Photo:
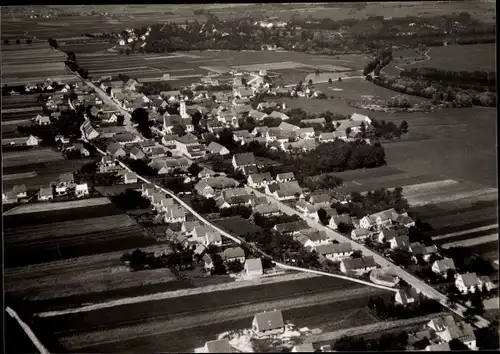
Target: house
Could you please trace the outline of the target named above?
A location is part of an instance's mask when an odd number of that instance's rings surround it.
[[[391,226],[393,218],[399,214],[392,208],[387,210],[386,210],[367,216],[363,217],[360,221],[360,227],[367,229],[374,227],[380,229]]]
[[[173,205],[166,208],[165,219],[164,219],[166,223],[180,223],[186,221],[186,217],[185,210],[181,207],[177,205]]]
[[[141,195],[144,197],[150,197],[154,194],[155,190],[155,188],[153,184],[142,184],[141,189]]]
[[[112,156],[116,158],[119,157],[124,157],[126,156],[126,152],[118,142],[115,142],[107,146],[107,152]]]
[[[392,229],[388,229],[381,231],[377,236],[377,241],[380,243],[391,242],[391,240],[397,237],[398,237],[398,235],[396,231]]]
[[[252,137],[252,135],[246,130],[239,130],[237,131],[233,131],[233,139],[235,142],[239,142],[243,141]]]
[[[315,135],[315,133],[314,128],[310,127],[306,127],[308,128],[301,128],[295,131],[297,137],[301,139],[314,139]]]
[[[275,182],[270,173],[266,171],[266,173],[257,174],[253,174],[247,177],[247,183],[250,187],[255,188],[259,188],[264,187],[268,184]]]
[[[353,272],[357,274],[364,274],[371,271],[371,270],[376,269],[377,266],[372,256],[365,256],[357,258],[351,258],[342,260],[340,265],[340,269],[342,273],[346,274],[350,272]]]
[[[133,172],[126,172],[124,176],[124,183],[127,184],[137,183],[137,175]]]
[[[224,156],[229,154],[230,152],[229,150],[222,145],[216,142],[212,141],[208,146],[207,148],[210,153],[219,155]]]
[[[235,188],[231,189],[222,191],[222,195],[216,199],[216,203],[217,207],[221,209],[233,207],[238,206],[248,206],[251,204],[251,200],[252,196],[247,192],[245,188]]]
[[[412,260],[417,264],[420,257],[423,261],[428,262],[433,254],[437,254],[438,251],[436,246],[434,245],[426,247],[426,246],[418,242],[410,244],[409,250],[412,254]]]
[[[232,163],[234,168],[237,169],[241,169],[248,166],[256,166],[256,162],[254,154],[251,152],[247,152],[249,153],[244,153],[236,154],[233,156]]]
[[[95,130],[91,124],[91,122],[87,117],[84,122],[80,127],[81,133],[82,131],[82,136],[88,140],[91,140],[97,138],[99,135],[99,133]]]
[[[202,168],[204,169],[200,171],[197,176],[200,179],[206,179],[214,177],[218,174],[206,168]]]
[[[219,232],[215,231],[210,231],[212,232],[208,232],[205,236],[205,241],[204,239],[203,244],[207,247],[212,244],[217,246],[221,246],[222,244],[222,238]]]
[[[467,273],[463,274],[458,274],[455,279],[455,285],[458,290],[463,294],[473,293],[477,290],[483,290],[490,291],[496,287],[487,276],[477,277],[476,273]]]
[[[347,258],[351,256],[353,252],[351,244],[348,242],[344,242],[346,243],[328,244],[320,245],[313,248],[317,254],[322,256],[332,261],[339,261],[343,259]]]
[[[351,231],[351,238],[356,241],[363,241],[370,237],[370,232],[367,230],[362,228],[358,228]]]
[[[326,121],[325,118],[314,118],[310,119],[304,119],[300,122],[303,123],[306,125],[319,125],[324,126],[326,125]]]
[[[246,89],[248,88],[240,87],[242,88],[235,89],[234,92],[234,97],[237,97],[241,99],[253,97],[254,95],[253,91],[250,89]]]
[[[264,120],[264,118],[265,118],[269,116],[265,113],[261,112],[257,110],[251,110],[248,115],[248,116],[253,118],[258,122]],[[258,106],[257,109],[259,109]]]
[[[130,157],[135,160],[140,160],[145,158],[145,154],[138,148],[137,147],[133,147],[130,151]]]
[[[245,261],[244,270],[245,274],[250,277],[259,277],[263,275],[263,270],[261,258],[250,258],[252,259],[248,259]]]
[[[42,139],[32,135],[30,135],[26,141],[26,143],[25,141],[26,146],[36,146],[40,144],[43,140]]]
[[[61,174],[59,178],[59,185],[62,186],[68,186],[73,184],[74,182],[74,178],[73,173],[63,173],[65,174]]]
[[[434,344],[430,344],[427,346],[426,346],[424,350],[427,351],[451,351],[449,344],[450,343],[445,342],[444,343]]]
[[[76,184],[75,191],[76,198],[77,197],[83,197],[90,194],[89,193],[89,192],[87,183],[84,183],[80,184]]]
[[[414,288],[410,287],[405,287],[407,288],[397,290],[395,294],[395,302],[397,303],[405,306],[409,304],[414,303],[418,300],[418,294],[417,292]]]
[[[251,133],[252,135],[252,136],[256,137],[258,136],[265,137],[267,132],[268,132],[269,128],[270,127],[264,126],[258,126],[254,128]]]
[[[159,208],[161,208],[161,210],[166,212],[168,209],[169,208],[175,205],[173,198],[169,198],[163,197],[160,200],[159,204]]]
[[[410,241],[408,236],[397,236],[392,238],[391,238],[389,242],[390,242],[391,249],[408,249],[410,245]]]
[[[233,351],[229,343],[229,339],[219,339],[221,340],[217,340],[206,342],[204,348],[206,353],[232,353]]]
[[[393,223],[398,225],[403,226],[406,228],[414,227],[415,225],[415,221],[405,213],[401,214],[393,213],[391,218]]]
[[[431,269],[435,274],[437,274],[446,279],[447,277],[448,270],[456,271],[456,268],[453,259],[445,257],[441,260],[437,260],[432,264]]]
[[[260,337],[265,336],[276,334],[283,333],[285,329],[285,326],[282,313],[280,310],[275,310],[273,311],[265,312],[255,315],[255,316],[252,322],[252,329],[256,336]]]
[[[193,221],[186,221],[182,224],[181,231],[183,233],[187,235],[192,236],[193,234],[194,228],[203,225],[197,220]]]
[[[309,199],[309,202],[314,205],[318,207],[326,208],[329,207],[331,203],[330,204],[331,196],[328,194],[318,194],[314,195],[311,195]]]
[[[38,193],[38,201],[45,201],[52,200],[53,198],[53,191],[51,187],[41,187]]]
[[[322,143],[333,142],[335,139],[336,138],[334,133],[332,132],[328,132],[330,133],[321,133],[318,138],[319,142]]]
[[[309,226],[306,221],[302,220],[298,220],[300,221],[294,221],[285,223],[277,224],[273,227],[273,230],[286,235],[292,235],[290,236],[297,235],[302,230],[308,229],[310,227]]]
[[[296,345],[293,347],[291,352],[315,352],[315,350],[312,343],[302,343],[304,344],[300,344]]]
[[[299,198],[303,198],[303,192],[300,186],[297,181],[290,181],[292,182],[275,183],[266,185],[265,193],[270,195],[279,200],[287,200]]]
[[[300,130],[301,128],[297,126],[290,124],[291,123],[282,122],[278,127],[280,130],[290,132],[295,132]]]
[[[239,183],[233,179],[223,176],[214,177],[199,181],[194,187],[197,193],[207,198],[213,198],[218,190],[219,191],[237,187]]]
[[[38,115],[32,119],[38,125],[49,125],[51,124],[50,117],[48,116],[42,115]]]
[[[234,247],[230,248],[226,248],[222,254],[222,259],[227,262],[230,262],[237,261],[243,264],[245,263],[245,255],[244,250],[240,247]]]
[[[289,172],[287,173],[283,173],[277,174],[276,179],[277,182],[288,182],[293,181],[295,180],[295,176],[294,176],[293,172]]]
[[[281,112],[275,111],[272,112],[268,115],[273,118],[278,118],[282,120],[282,121],[290,119],[288,118],[290,117]]]
[[[358,122],[363,122],[366,124],[371,125],[372,121],[368,116],[356,113],[353,113],[350,118],[351,121]]]
[[[320,210],[323,209],[326,213],[326,217],[328,220],[333,217],[338,215],[337,210],[330,207],[321,208],[318,204],[315,204],[314,206],[316,210],[312,215],[309,215],[309,217],[316,221],[318,223],[322,221],[320,218]]]
[[[205,270],[209,271],[213,269],[214,267],[213,261],[210,255],[208,254],[204,254],[202,257],[203,263],[204,261],[204,266]]]
[[[213,229],[209,226],[205,225],[200,225],[202,226],[195,226],[193,230],[192,235],[193,239],[197,241],[196,242],[204,244],[206,246],[211,243],[208,241],[213,241],[217,243],[217,244],[221,244],[221,241],[218,241],[220,237],[220,233],[218,237],[214,235],[219,233]]]
[[[336,231],[341,223],[347,225],[352,225],[352,221],[351,217],[347,214],[341,214],[343,215],[332,216],[334,217],[330,218],[329,224],[328,226],[333,229]]]
[[[439,317],[433,319],[426,325],[431,328],[443,342],[447,343],[454,339],[458,339],[470,349],[475,350],[477,349],[476,344],[476,339],[472,325],[463,321],[456,323],[452,315],[446,315],[448,316]]]
[[[270,203],[268,204],[262,204],[258,205],[253,208],[253,213],[255,214],[259,214],[266,217],[273,216],[281,215],[281,211],[280,210],[275,204]]]

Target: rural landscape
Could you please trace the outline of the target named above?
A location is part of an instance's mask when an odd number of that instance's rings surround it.
[[[495,1],[465,1],[230,4],[116,5],[34,5],[2,7],[2,194],[6,353],[226,352],[439,351],[499,349],[497,128],[496,77],[496,5]]]

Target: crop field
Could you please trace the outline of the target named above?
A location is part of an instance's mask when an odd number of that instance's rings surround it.
[[[242,236],[248,233],[257,232],[261,230],[261,228],[245,219],[239,216],[232,217],[222,219],[213,220],[216,225],[226,230],[232,234],[234,234],[238,236]]]
[[[339,114],[347,115],[351,115],[355,112],[361,113],[364,111],[359,109],[355,109],[349,106],[344,100],[340,99],[319,99],[297,98],[289,98],[287,97],[280,100],[286,103],[288,109],[300,108],[309,113],[322,113],[326,111]],[[337,93],[329,92],[323,92],[328,96],[334,95]],[[370,116],[369,113],[364,112],[363,114]]]
[[[5,215],[4,221],[6,265],[9,267],[48,262],[60,259],[64,259],[139,247],[149,246],[155,243],[154,240],[146,238],[143,230],[131,219],[111,204],[102,204],[103,198],[99,198],[63,203],[43,203],[32,207],[29,213],[20,213],[24,207],[30,209],[30,206],[24,206],[10,210],[13,215]],[[61,205],[71,207],[61,209]],[[50,210],[51,205],[55,206],[54,210]]]
[[[13,167],[23,166],[31,164],[49,162],[54,161],[63,160],[62,154],[58,151],[47,148],[34,148],[29,150],[23,151],[14,151],[4,152],[2,158],[4,173],[8,174],[9,173],[7,169]]]
[[[496,51],[494,43],[489,44],[459,45],[451,45],[444,47],[432,47],[431,51],[428,53],[431,59],[427,61],[423,61],[415,63],[410,67],[431,67],[443,70],[468,71],[475,71],[480,70],[491,71],[495,70],[495,56]],[[453,57],[453,61],[449,59]]]
[[[29,164],[21,165],[21,161],[12,160],[10,165],[7,168],[4,160],[3,173],[6,175],[35,172],[38,176],[34,177],[25,177],[17,179],[11,179],[7,181],[3,181],[4,188],[10,189],[13,185],[24,184],[28,187],[26,188],[37,190],[42,187],[47,187],[53,182],[58,181],[60,174],[77,171],[84,165],[94,160],[96,158],[86,158],[70,160],[65,160],[60,152],[58,155],[41,155],[41,158],[35,162],[33,156],[28,154],[27,155],[32,158]],[[9,152],[4,153],[4,159],[6,154],[12,154]],[[30,152],[32,150],[25,150],[26,153]],[[18,162],[13,164],[12,162]]]
[[[210,338],[224,331],[229,323],[233,329],[250,327],[252,317],[255,313],[274,308],[282,309],[286,320],[291,321],[299,327],[324,325],[336,322],[339,327],[353,324],[348,321],[348,314],[364,309],[369,296],[389,294],[387,292],[353,283],[331,278],[323,278],[319,281],[314,278],[268,284],[167,299],[114,307],[83,313],[77,313],[40,319],[41,325],[50,327],[66,350],[74,351],[97,352],[108,351],[111,346],[120,351],[126,347],[135,351],[169,351],[173,350],[187,351],[193,349],[186,346],[200,346]],[[182,335],[181,331],[190,333],[189,341]],[[370,318],[370,324],[377,320]]]

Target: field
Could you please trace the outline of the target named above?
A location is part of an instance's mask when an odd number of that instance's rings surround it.
[[[230,217],[222,219],[214,220],[213,221],[216,225],[226,230],[232,234],[239,236],[242,236],[248,233],[257,232],[261,230],[261,228],[245,219],[239,216]]]
[[[73,172],[77,171],[84,165],[94,160],[96,158],[86,158],[70,160],[65,160],[60,152],[57,153],[51,150],[46,151],[42,153],[31,153],[32,149],[24,152],[29,156],[24,157],[30,159],[28,164],[22,165],[21,156],[15,157],[10,157],[9,164],[11,165],[6,166],[5,161],[5,156],[12,156],[13,152],[4,153],[4,162],[3,171],[4,175],[9,175],[29,173],[36,173],[36,177],[24,177],[20,175],[22,178],[3,180],[4,188],[9,190],[13,185],[25,184],[28,190],[37,190],[42,187],[48,187],[51,183],[59,180],[59,176],[64,173]],[[36,158],[37,155],[41,156],[37,161]],[[20,152],[15,152],[15,154],[20,154]]]
[[[432,47],[429,53],[431,60],[418,62],[409,67],[431,67],[443,70],[466,71],[479,71],[483,70],[488,71],[495,71],[495,43],[489,44],[461,45],[451,45],[444,47]],[[453,61],[449,59],[453,57]]]
[[[156,242],[146,237],[143,230],[132,219],[125,215],[112,204],[105,204],[75,207],[74,202],[69,202],[73,208],[49,210],[51,203],[42,204],[48,208],[42,211],[4,216],[4,225],[6,257],[5,263],[7,267],[22,266],[96,254],[100,254],[114,251],[149,246]]]
[[[36,147],[28,150],[4,152],[2,158],[4,173],[9,174],[11,169],[12,171],[15,167],[26,166],[33,164],[42,163],[55,161],[59,161],[64,159],[62,155],[59,151],[46,148],[38,148]]]
[[[67,351],[106,352],[113,346],[114,350],[155,351],[188,351],[201,345],[210,338],[226,330],[250,327],[252,316],[256,313],[267,309],[278,308],[284,310],[285,319],[301,327],[306,326],[315,327],[334,323],[337,328],[352,325],[354,319],[358,325],[363,322],[374,323],[375,319],[362,316],[354,316],[348,321],[346,317],[350,314],[364,309],[369,296],[388,294],[386,292],[333,278],[322,278],[320,282],[315,278],[311,278],[242,288],[121,306],[89,312],[42,318],[39,324],[50,327]],[[189,332],[189,340],[185,335]]]

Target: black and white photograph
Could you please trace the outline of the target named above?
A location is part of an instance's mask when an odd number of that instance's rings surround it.
[[[1,7],[1,76],[3,321],[5,353],[227,353],[499,350],[500,344],[496,59],[496,2],[492,0],[459,1],[368,1],[236,3],[114,4],[7,5]]]

